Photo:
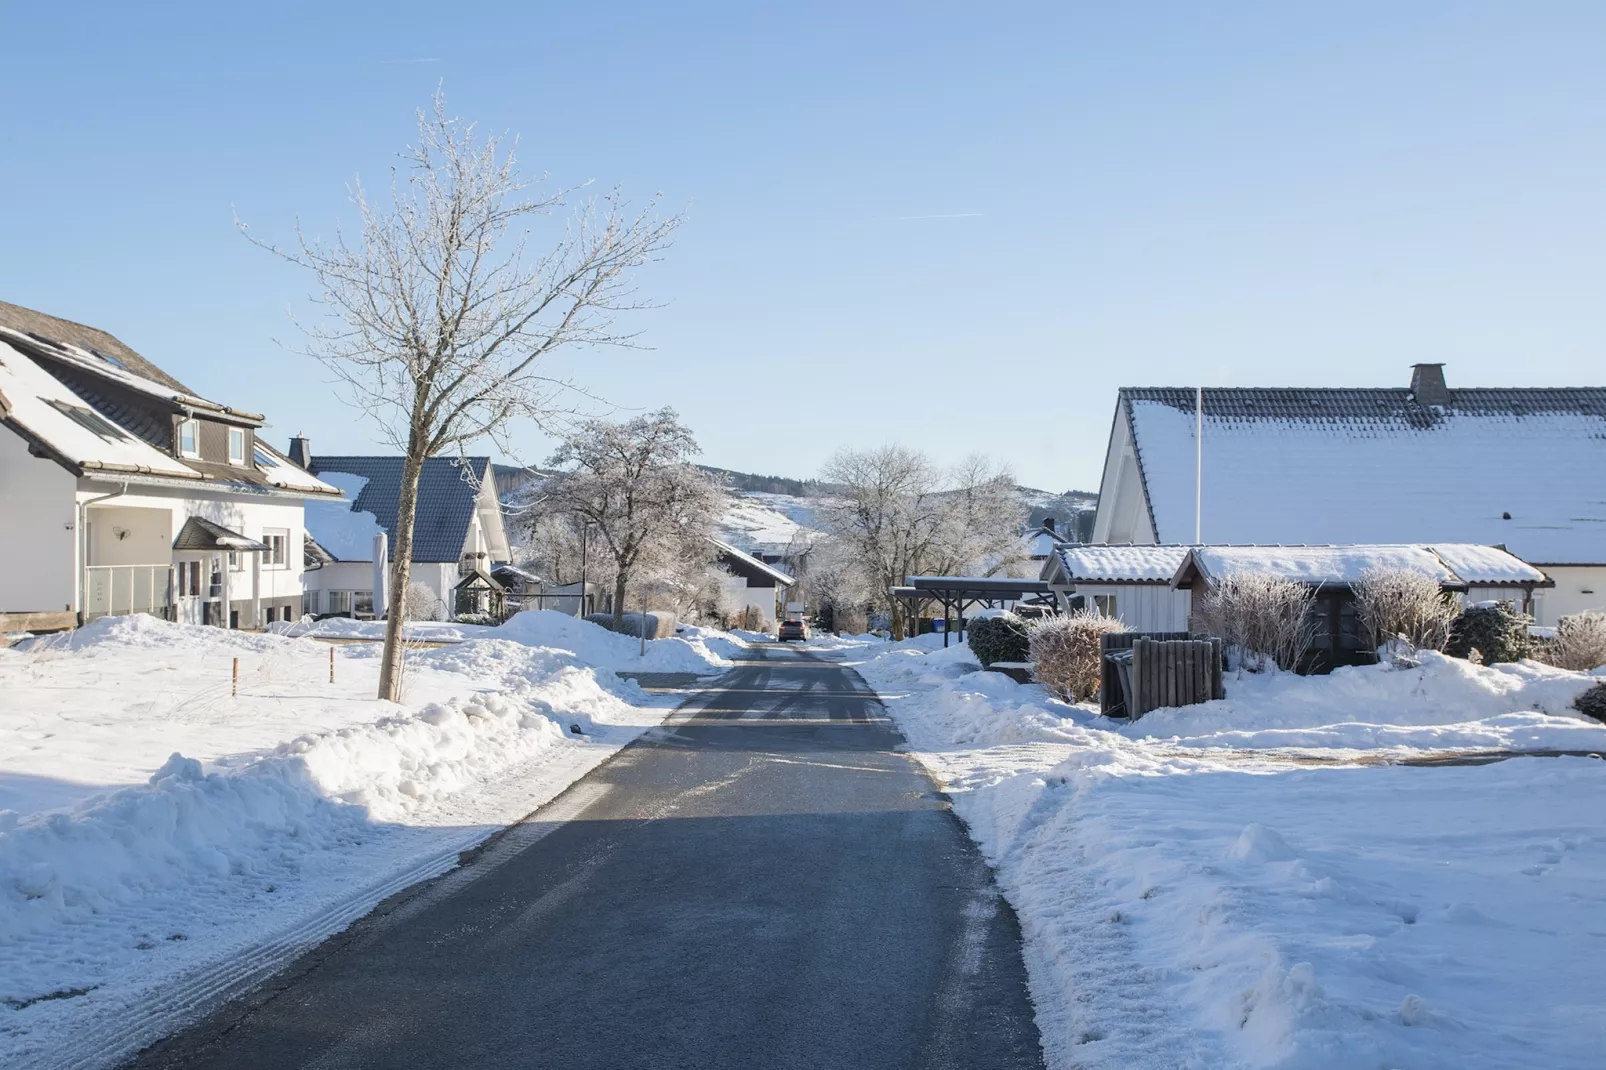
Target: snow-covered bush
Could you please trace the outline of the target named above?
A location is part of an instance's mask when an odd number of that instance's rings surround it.
[[[1581,694],[1574,702],[1574,707],[1580,712],[1599,721],[1606,722],[1606,682],[1596,684]]]
[[[1417,570],[1404,568],[1372,568],[1366,570],[1353,588],[1355,609],[1376,647],[1402,640],[1414,650],[1443,648],[1459,608],[1451,596],[1441,588],[1437,580]]]
[[[1240,669],[1263,671],[1269,663],[1287,671],[1295,669],[1311,644],[1313,633],[1312,611],[1315,600],[1315,590],[1308,585],[1256,572],[1238,572],[1223,577],[1194,605],[1197,622],[1207,634],[1221,638]]]
[[[1576,671],[1588,671],[1606,664],[1606,613],[1590,611],[1562,618],[1558,622],[1554,637],[1537,648],[1534,655],[1537,659],[1556,667]]]
[[[967,625],[967,644],[983,666],[990,666],[996,662],[1026,662],[1031,654],[1027,624],[1023,619],[1011,612],[972,620]]]
[[[1452,624],[1444,652],[1454,657],[1471,659],[1474,652],[1479,656],[1475,659],[1484,665],[1518,661],[1530,655],[1532,643],[1527,629],[1530,622],[1526,616],[1515,612],[1506,604],[1497,602],[1477,605],[1464,609]]]
[[[1118,619],[1104,616],[1094,611],[1083,610],[1067,616],[1050,617],[1029,626],[1029,656],[1034,678],[1052,693],[1067,701],[1082,701],[1094,695],[1099,688],[1101,664],[1101,636],[1108,632],[1123,632],[1127,627]]]
[[[412,583],[408,587],[402,600],[404,619],[411,621],[437,621],[444,617],[444,605],[427,585],[420,583]]]

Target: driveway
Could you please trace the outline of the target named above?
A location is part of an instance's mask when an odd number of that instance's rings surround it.
[[[926,774],[896,749],[902,739],[857,673],[806,649],[761,648],[747,662],[687,699],[677,714],[447,876],[402,893],[256,990],[142,1054],[136,1067],[340,1067],[967,1068],[1041,1067],[1040,1045],[1026,988],[1018,923],[977,852]]]

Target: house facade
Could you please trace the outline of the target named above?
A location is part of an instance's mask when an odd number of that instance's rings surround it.
[[[11,563],[0,575],[0,630],[69,628],[105,615],[147,612],[172,620],[229,627],[255,627],[301,614],[304,501],[334,498],[339,494],[258,439],[264,417],[202,398],[105,331],[0,302],[0,559]]]
[[[1526,389],[1450,389],[1439,364],[1415,365],[1409,387],[1396,389],[1206,388],[1202,391],[1202,467],[1196,392],[1191,388],[1122,388],[1109,438],[1094,529],[1094,544],[1174,545],[1194,542],[1197,480],[1200,541],[1212,544],[1471,544],[1500,546],[1543,571],[1556,585],[1536,591],[1533,606],[1538,623],[1553,624],[1559,617],[1606,605],[1606,388]]]
[[[426,619],[453,619],[461,613],[486,612],[505,588],[490,575],[494,566],[512,558],[490,458],[427,458],[419,481],[410,582],[426,590],[432,600]],[[374,535],[386,535],[386,561],[393,560],[403,462],[401,456],[340,456],[312,455],[306,438],[293,439],[288,455],[305,459],[308,470],[341,492],[341,500],[309,503],[306,524],[312,540],[305,580],[305,607],[312,615],[373,616],[384,611],[375,601]],[[402,592],[389,592],[392,600],[402,598]]]
[[[729,601],[740,607],[756,609],[765,621],[772,623],[784,616],[786,592],[795,584],[793,577],[775,566],[720,540],[710,539],[715,551],[715,564],[730,574],[720,581]]]

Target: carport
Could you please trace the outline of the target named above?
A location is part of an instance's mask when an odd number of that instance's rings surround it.
[[[1018,603],[1046,603],[1053,606],[1053,596],[1046,581],[1034,579],[999,577],[915,576],[906,578],[906,586],[890,588],[890,595],[918,611],[926,602],[935,601],[942,605],[944,612],[944,647],[948,646],[950,634],[946,623],[957,616],[959,632],[963,636],[966,615],[976,608],[1005,608]]]

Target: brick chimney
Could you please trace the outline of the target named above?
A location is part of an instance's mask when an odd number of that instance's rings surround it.
[[[290,460],[301,468],[306,469],[310,467],[310,442],[305,436],[298,436],[291,438],[287,455]]]
[[[1445,380],[1442,363],[1414,363],[1410,388],[1413,398],[1418,404],[1426,406],[1447,406],[1451,404],[1451,396]]]

